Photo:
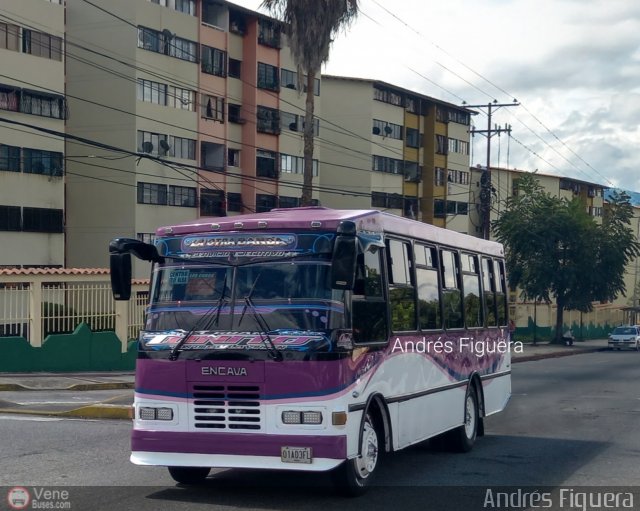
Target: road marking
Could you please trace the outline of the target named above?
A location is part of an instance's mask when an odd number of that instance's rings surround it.
[[[95,422],[99,420],[93,419],[69,418],[65,417],[42,417],[38,416],[18,415],[0,415],[0,420],[30,421],[41,422],[66,421],[91,421]]]

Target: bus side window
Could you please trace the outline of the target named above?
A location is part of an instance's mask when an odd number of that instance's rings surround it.
[[[494,267],[491,260],[483,257],[482,262],[482,275],[486,321],[486,326],[497,326],[497,317],[495,293],[495,281],[493,273]]]
[[[480,290],[480,277],[477,256],[469,254],[462,254],[462,259],[464,298],[465,319],[467,328],[479,327],[483,326],[482,304]]]
[[[412,331],[416,330],[415,300],[415,289],[413,284],[411,262],[411,252],[409,243],[396,240],[387,240],[388,256],[389,278],[389,299],[391,311],[391,326],[393,331]]]
[[[496,282],[496,294],[497,316],[499,326],[507,326],[507,302],[506,283],[504,267],[504,262],[495,260],[494,263],[494,274]]]
[[[442,296],[444,312],[444,324],[445,328],[463,328],[464,324],[462,310],[462,298],[460,272],[458,253],[448,250],[441,250],[440,254],[441,258],[442,290]]]
[[[442,319],[437,266],[437,250],[433,247],[427,247],[420,245],[416,245],[415,250],[416,272],[416,281],[418,297],[418,309],[419,325],[422,330],[442,329]]]
[[[352,313],[353,339],[355,343],[365,344],[386,342],[388,338],[387,305],[384,299],[381,266],[381,249],[374,252],[367,251],[364,255],[359,257],[356,284],[355,295],[352,301]]]

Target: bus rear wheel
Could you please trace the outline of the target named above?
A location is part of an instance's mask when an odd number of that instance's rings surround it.
[[[447,436],[447,443],[450,449],[456,452],[467,452],[471,450],[475,442],[478,432],[478,423],[479,425],[477,393],[474,387],[470,387],[465,397],[464,422],[461,426],[449,432]]]
[[[210,471],[210,468],[204,467],[183,467],[179,466],[173,467],[167,467],[171,476],[176,482],[187,485],[193,485],[203,483]]]
[[[379,464],[380,458],[379,448],[380,446],[380,436],[370,415],[367,414],[363,422],[360,435],[361,439],[360,450],[360,456],[346,461],[334,471],[334,477],[335,481],[341,493],[349,496],[358,496],[364,494],[373,481],[376,469]]]

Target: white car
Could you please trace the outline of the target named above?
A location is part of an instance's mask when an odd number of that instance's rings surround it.
[[[636,326],[618,326],[608,335],[608,347],[617,349],[626,348],[631,348],[636,350],[640,350],[640,327]]]

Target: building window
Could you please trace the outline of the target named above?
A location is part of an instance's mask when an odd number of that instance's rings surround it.
[[[206,95],[202,95],[201,105],[202,113],[202,117],[209,119],[215,120],[220,122],[224,122],[224,98],[214,96]]]
[[[63,154],[59,152],[55,152],[25,148],[23,151],[23,171],[26,173],[39,174],[43,175],[60,177],[63,173]]]
[[[203,45],[202,48],[202,55],[201,68],[203,73],[224,77],[226,76],[226,65],[227,55],[225,51]]]
[[[192,160],[196,160],[195,152],[196,144],[196,140],[179,137],[169,136],[169,156],[177,158]]]
[[[470,173],[467,171],[448,169],[448,181],[454,183],[465,185],[469,184]]]
[[[232,58],[228,58],[228,76],[239,79],[241,78],[242,61]]]
[[[280,111],[280,123],[281,129],[302,133],[304,129],[304,115],[299,115],[288,112]],[[314,136],[319,136],[319,119],[314,117]]]
[[[272,209],[276,207],[277,197],[273,195],[260,194],[256,194],[256,212],[268,212],[272,210]]]
[[[278,207],[281,208],[292,208],[299,207],[300,203],[300,198],[298,197],[280,196],[278,200]]]
[[[418,165],[418,162],[406,161],[405,160],[403,172],[405,181],[412,182],[420,182],[422,179],[422,167]]]
[[[195,17],[196,12],[195,5],[195,0],[148,0],[152,3],[171,8],[172,9]]]
[[[258,43],[267,46],[275,48],[280,48],[280,34],[281,36],[280,26],[278,22],[260,18],[258,21]]]
[[[142,204],[167,205],[167,189],[166,185],[154,183],[139,182],[137,185],[137,203]]]
[[[262,106],[257,106],[257,131],[262,133],[279,134],[280,132],[280,119],[278,110]]]
[[[140,101],[148,102],[161,105],[166,105],[167,86],[168,85],[148,80],[138,79],[137,84],[137,99]]]
[[[447,172],[445,168],[435,167],[434,170],[434,185],[437,186],[444,186],[446,180],[446,176]]]
[[[380,120],[374,119],[373,122],[372,134],[395,139],[402,140],[403,136],[403,127],[399,125],[392,123]]]
[[[257,84],[258,88],[265,89],[273,91],[279,91],[279,85],[278,68],[274,66],[267,64],[259,62],[258,65],[258,82]]]
[[[245,18],[243,13],[235,10],[229,9],[229,31],[234,34],[243,35],[246,31],[246,23]]]
[[[418,148],[420,145],[420,138],[418,129],[410,128],[406,128],[406,145],[409,147]]]
[[[15,51],[19,51],[20,46],[19,41],[20,28],[16,25],[4,23],[0,23],[0,49],[5,49]]]
[[[393,193],[377,192],[372,192],[372,199],[371,203],[372,207],[375,207],[389,209],[403,209],[403,199],[402,195]]]
[[[225,5],[209,0],[204,0],[202,3],[202,22],[209,25],[221,28],[225,27],[226,19],[226,13],[227,9]]]
[[[443,135],[436,135],[436,153],[446,155],[447,153],[447,137]]]
[[[200,154],[201,158],[200,161],[202,169],[213,171],[224,171],[225,165],[225,148],[224,144],[215,143],[202,141],[200,145],[201,149]]]
[[[240,159],[240,150],[236,149],[229,148],[227,152],[227,160],[228,166],[235,167],[239,167],[241,166]]]
[[[59,37],[23,28],[22,31],[22,51],[25,53],[58,61],[62,61],[62,39]]]
[[[0,206],[0,231],[22,231],[21,214],[21,208],[18,206]]]
[[[305,158],[281,153],[280,156],[280,170],[285,173],[300,174],[304,174],[304,159]],[[312,174],[314,177],[318,176],[318,160],[314,159],[312,161]]]
[[[227,192],[227,211],[238,212],[242,212],[243,208],[242,201],[242,197],[240,193],[235,193]]]
[[[403,100],[402,95],[396,92],[386,89],[381,88],[374,86],[374,99],[380,101],[392,104],[398,106],[403,106]]]
[[[241,116],[241,105],[228,103],[228,120],[233,123],[244,124],[244,120]]]
[[[20,172],[20,149],[19,147],[4,145],[0,145],[0,170],[9,171]]]
[[[45,94],[41,94],[25,90],[22,90],[20,104],[20,112],[59,119],[65,119],[65,99],[61,96]]]
[[[442,218],[446,217],[445,207],[445,201],[441,199],[435,199],[434,202],[434,217],[437,218]]]
[[[19,111],[19,89],[11,87],[0,85],[0,109],[4,110],[15,111]]]
[[[281,83],[283,87],[294,90],[298,90],[298,79],[297,72],[288,70],[283,68],[281,71]],[[320,93],[320,81],[317,77],[314,80],[314,95],[319,97]],[[303,82],[303,92],[307,93],[306,92],[306,81],[307,77],[304,75]]]
[[[196,188],[169,185],[168,190],[167,204],[171,206],[196,207]]]
[[[403,171],[403,160],[383,156],[373,155],[372,159],[373,163],[372,168],[375,171],[396,174],[401,174]]]
[[[150,51],[163,54],[191,62],[197,62],[197,44],[195,42],[162,32],[157,31],[146,27],[138,27],[138,47]]]
[[[260,177],[265,177],[275,179],[277,179],[278,175],[276,160],[276,153],[271,151],[257,150],[256,155],[256,175]]]
[[[59,209],[39,208],[23,207],[22,230],[28,232],[63,233],[63,210]]]
[[[224,192],[220,190],[215,190],[201,189],[200,194],[200,216],[225,216],[224,199]]]
[[[142,131],[137,131],[137,142],[138,152],[140,152],[154,156],[163,156],[167,155],[170,148],[169,143],[165,134],[161,134]]]
[[[192,111],[195,111],[195,92],[191,90],[181,88],[172,86],[168,86],[167,91],[167,105],[174,108]]]

